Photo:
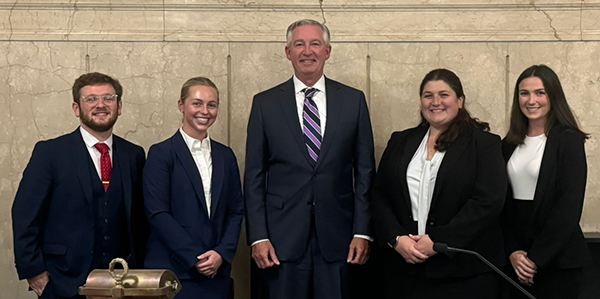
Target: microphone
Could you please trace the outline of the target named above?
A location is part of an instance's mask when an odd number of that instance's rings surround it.
[[[451,247],[444,243],[433,243],[433,251],[440,253],[445,253],[452,252],[463,253],[473,255],[477,257],[496,272],[518,289],[530,299],[536,299],[535,297],[514,281],[490,262],[478,253],[470,250],[455,248]]]

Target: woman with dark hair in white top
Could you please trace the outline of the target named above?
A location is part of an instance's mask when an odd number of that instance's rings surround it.
[[[507,182],[501,151],[501,141],[499,136],[489,133],[489,125],[471,116],[464,105],[466,99],[461,82],[455,73],[446,69],[437,69],[428,73],[422,81],[419,92],[421,107],[421,123],[416,127],[393,133],[383,155],[371,192],[373,221],[378,242],[382,247],[380,253],[385,263],[383,267],[384,283],[384,298],[421,299],[447,298],[474,299],[484,298],[488,299],[499,298],[499,276],[474,256],[437,254],[433,249],[434,242],[477,251],[498,266],[505,262],[499,219],[504,204]]]
[[[513,271],[508,272],[537,298],[578,298],[582,267],[591,260],[579,223],[583,206],[587,173],[587,168],[584,144],[589,135],[580,130],[576,120],[567,102],[559,80],[553,70],[544,65],[534,65],[524,71],[518,79],[515,88],[509,131],[503,141],[503,153],[507,166],[509,181],[509,190],[503,217],[503,222],[506,250]],[[511,298],[526,298],[511,287]]]

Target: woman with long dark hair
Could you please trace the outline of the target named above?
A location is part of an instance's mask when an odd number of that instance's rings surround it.
[[[516,83],[511,113],[510,129],[503,141],[503,151],[510,184],[505,210],[502,217],[507,252],[513,271],[509,271],[528,291],[539,298],[578,298],[582,268],[591,260],[579,223],[583,206],[587,174],[587,168],[584,142],[589,136],[581,130],[568,104],[559,79],[555,72],[545,65],[534,65],[525,70],[519,77]],[[513,292],[513,298],[525,298],[520,294]]]
[[[437,242],[478,252],[497,265],[504,263],[504,256],[499,218],[504,202],[507,183],[501,152],[501,144],[499,136],[489,133],[489,125],[470,116],[465,107],[465,97],[460,79],[451,71],[444,69],[436,69],[427,74],[421,84],[419,93],[421,100],[421,123],[415,128],[393,133],[381,160],[371,193],[373,217],[377,239],[382,246],[381,254],[384,263],[384,286],[385,298],[497,298],[499,294],[499,277],[477,258],[469,255],[450,256],[434,252],[432,243]]]

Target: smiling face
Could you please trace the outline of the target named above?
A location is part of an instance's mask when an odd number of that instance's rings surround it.
[[[538,127],[545,127],[551,107],[549,99],[542,81],[537,77],[530,77],[521,81],[519,85],[519,103],[521,111],[527,118],[529,121],[530,126],[534,125]]]
[[[179,110],[183,113],[183,131],[190,136],[199,140],[203,140],[207,135],[207,130],[216,120],[218,112],[218,100],[217,91],[212,87],[200,85],[196,85],[189,88],[188,96],[183,100],[178,101]]]
[[[72,106],[76,116],[80,118],[80,122],[82,127],[92,134],[95,132],[99,133],[112,132],[112,129],[117,119],[121,114],[122,103],[120,100],[109,102],[99,99],[94,103],[86,102],[84,99],[90,96],[98,96],[113,95],[117,93],[111,84],[104,84],[102,85],[87,85],[80,89],[80,98],[79,103],[74,102]]]
[[[463,109],[464,97],[457,97],[456,93],[446,82],[439,80],[426,82],[421,95],[421,112],[423,116],[427,121],[431,127],[441,131],[445,129],[452,120],[457,116],[459,109]]]
[[[308,86],[312,86],[323,74],[325,62],[329,58],[331,50],[331,46],[325,43],[323,30],[318,25],[306,25],[295,28],[292,32],[292,37],[289,44],[285,48],[287,58],[291,61],[294,68],[295,74],[300,80]]]

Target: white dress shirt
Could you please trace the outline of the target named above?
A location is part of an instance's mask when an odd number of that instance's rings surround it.
[[[201,178],[209,219],[211,215],[211,211],[212,171],[212,163],[210,139],[208,135],[201,141],[194,138],[185,133],[181,127],[180,131],[187,146],[191,153]]]
[[[524,144],[517,146],[507,164],[507,170],[510,184],[511,184],[514,198],[520,200],[533,200],[534,198],[537,182],[547,139],[547,135],[543,134],[538,136],[532,137],[526,136],[524,140]]]
[[[408,166],[406,174],[407,183],[410,197],[413,218],[418,224],[418,234],[423,236],[426,232],[426,225],[431,202],[437,177],[437,173],[445,155],[445,152],[436,151],[431,160],[427,160],[427,142],[429,138],[430,129],[428,130],[417,150],[413,156]]]
[[[111,163],[113,165],[112,161],[113,159],[113,135],[111,134],[109,138],[104,141],[100,141],[90,133],[80,126],[80,130],[82,137],[87,149],[90,156],[93,162],[99,178],[101,180],[102,176],[101,175],[101,154],[99,150],[95,148],[94,144],[100,143],[104,143],[108,146]]]

